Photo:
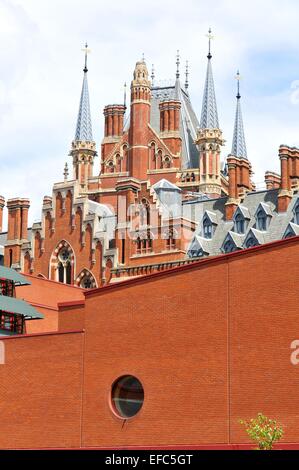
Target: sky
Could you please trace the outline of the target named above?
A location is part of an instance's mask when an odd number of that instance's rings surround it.
[[[149,70],[154,63],[156,80],[174,80],[176,68],[176,50],[181,52],[181,77],[184,82],[184,67],[187,59],[190,65],[190,95],[196,114],[200,118],[202,98],[207,62],[207,31],[211,26],[214,37],[212,45],[214,77],[220,125],[227,143],[222,152],[222,161],[230,154],[236,103],[236,70],[240,69],[241,81],[242,107],[248,154],[255,173],[254,178],[258,188],[262,187],[265,170],[279,171],[278,149],[280,144],[299,146],[299,2],[295,0],[252,0],[247,2],[238,0],[183,0],[152,0],[145,2],[137,0],[24,0],[0,0],[0,194],[7,199],[13,197],[27,197],[31,200],[30,223],[40,220],[43,196],[52,194],[52,184],[63,180],[63,169],[66,161],[71,166],[71,159],[68,155],[74,135],[83,76],[84,55],[82,49],[87,40],[91,53],[88,58],[90,98],[94,137],[99,151],[103,134],[103,109],[106,104],[123,101],[123,83],[130,83],[136,61],[144,54]],[[98,157],[95,164],[95,172],[99,171],[100,163]]]

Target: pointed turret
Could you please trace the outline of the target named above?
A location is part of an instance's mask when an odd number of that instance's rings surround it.
[[[250,178],[252,172],[251,169],[251,165],[247,157],[247,152],[241,108],[240,79],[240,74],[238,70],[236,77],[237,83],[237,96],[236,94],[237,101],[235,121],[231,154],[227,158],[228,177],[229,183],[229,197],[226,206],[226,220],[232,220],[233,216],[238,205],[248,191],[252,190],[252,184]]]
[[[240,75],[239,70],[236,77],[238,85],[237,92],[237,97],[236,95],[237,101],[236,112],[234,130],[233,138],[231,155],[240,158],[247,158],[247,151],[244,130],[243,121],[241,107],[240,83]]]
[[[85,50],[85,66],[83,70],[84,74],[81,96],[78,115],[76,128],[75,139],[73,140],[80,141],[93,141],[92,130],[90,107],[89,95],[87,74],[88,70],[87,65],[87,59],[88,47],[86,43]]]
[[[199,190],[211,197],[216,198],[221,196],[221,179],[220,156],[220,150],[224,143],[222,132],[219,128],[219,124],[217,107],[212,68],[211,61],[212,57],[211,50],[211,41],[213,37],[210,29],[207,36],[209,40],[209,46],[207,71],[204,90],[201,119],[195,143],[199,146],[199,161],[200,179]]]
[[[200,129],[219,129],[219,124],[217,106],[213,76],[211,60],[212,59],[211,48],[211,40],[214,38],[211,34],[211,28],[208,35],[209,41],[209,52],[207,57],[208,59],[206,78],[203,97],[201,118],[200,125]]]
[[[72,143],[72,149],[70,154],[73,158],[73,165],[74,179],[78,180],[83,188],[86,188],[88,180],[93,174],[94,157],[96,156],[96,146],[93,140],[90,107],[88,85],[87,74],[88,70],[87,65],[87,54],[90,52],[86,43],[84,50],[85,56],[84,75],[78,116],[76,128],[75,137]]]

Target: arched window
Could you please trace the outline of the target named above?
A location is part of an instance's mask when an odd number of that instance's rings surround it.
[[[262,210],[259,210],[256,217],[257,219],[257,226],[258,230],[262,231],[266,231],[267,229],[267,217],[266,213]]]
[[[244,217],[240,214],[239,213],[236,217],[235,222],[235,231],[240,234],[244,234],[245,232],[245,221]]]
[[[108,164],[108,170],[110,173],[114,173],[115,169],[115,166],[113,161],[110,161]]]
[[[97,286],[95,279],[92,273],[87,269],[83,269],[77,277],[76,280],[76,285],[80,287],[85,289],[89,289],[96,288]]]
[[[247,240],[246,244],[246,248],[250,248],[256,246],[257,246],[257,240],[256,242],[255,238],[251,237]]]
[[[164,162],[165,166],[166,169],[171,167],[171,161],[169,157],[165,157],[165,158]]]
[[[51,272],[54,274],[51,274],[52,278],[59,282],[71,285],[73,282],[73,270],[74,256],[73,251],[69,244],[65,241],[61,241],[52,255],[51,262]]]
[[[204,238],[209,239],[211,239],[213,234],[213,225],[209,219],[208,217],[205,217],[203,221],[203,234]]]

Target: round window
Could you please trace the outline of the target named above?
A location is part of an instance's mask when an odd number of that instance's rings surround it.
[[[114,408],[115,412],[122,418],[128,418],[132,417],[138,413],[141,408],[143,404],[144,398],[144,391],[142,385],[139,380],[135,377],[127,375],[120,378],[113,384],[112,389],[112,401]]]

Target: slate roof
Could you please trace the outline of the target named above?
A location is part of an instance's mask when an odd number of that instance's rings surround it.
[[[150,123],[154,130],[159,134],[160,130],[160,115],[159,106],[160,102],[173,99],[181,101],[180,122],[180,133],[182,140],[182,168],[185,169],[198,167],[198,151],[197,146],[193,143],[197,135],[197,128],[199,127],[199,123],[192,106],[189,95],[182,87],[179,80],[177,79],[173,86],[155,86],[152,88],[151,111]]]
[[[294,235],[299,234],[299,228],[294,217],[294,209],[299,200],[299,195],[295,193],[286,213],[277,213],[278,189],[263,191],[248,193],[245,197],[240,208],[246,219],[246,229],[244,234],[239,234],[235,232],[235,226],[234,221],[225,221],[225,205],[227,198],[213,199],[194,202],[192,201],[187,201],[183,203],[183,214],[187,219],[191,219],[197,223],[197,228],[194,237],[197,241],[202,235],[202,221],[206,211],[214,213],[218,222],[215,228],[212,240],[205,240],[205,250],[207,255],[215,255],[223,253],[223,245],[229,234],[236,245],[236,249],[245,248],[245,243],[251,235],[257,240],[257,244],[261,244],[282,239],[286,236],[288,227],[291,227]],[[263,207],[268,215],[268,226],[266,231],[259,231],[256,224],[256,215],[259,205]],[[192,247],[193,240],[192,239],[189,249]]]

